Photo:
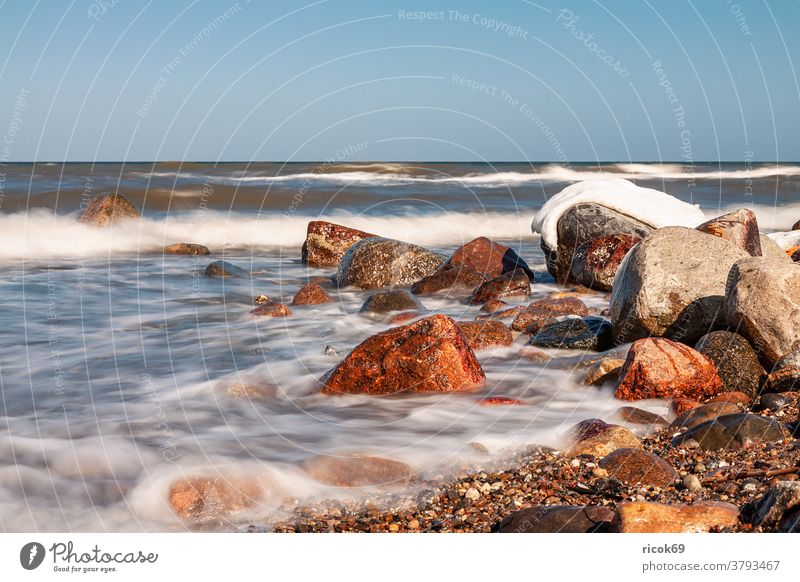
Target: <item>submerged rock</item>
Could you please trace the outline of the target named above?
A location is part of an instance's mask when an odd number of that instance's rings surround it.
[[[489,280],[483,283],[475,290],[470,299],[470,304],[482,304],[492,300],[515,296],[519,296],[526,297],[530,295],[531,291],[530,287],[531,283],[530,279],[522,269],[517,269],[513,271]]]
[[[625,360],[620,358],[614,358],[610,357],[599,360],[590,367],[583,382],[588,385],[600,385],[606,382],[617,380],[621,369],[624,366]]]
[[[587,349],[601,351],[612,346],[612,332],[610,323],[605,319],[597,317],[586,317],[584,318],[572,318],[545,325],[533,334],[529,341],[529,345],[552,348],[569,349]]]
[[[191,243],[177,243],[163,248],[164,254],[187,255],[202,256],[209,255],[210,253],[209,249],[203,245]]]
[[[621,503],[617,508],[612,528],[619,533],[691,533],[708,532],[715,529],[734,527],[738,522],[739,508],[729,503],[709,501],[701,501],[691,505],[677,504],[672,505],[650,502],[631,502]]]
[[[426,309],[414,296],[403,290],[391,290],[389,291],[377,292],[368,297],[360,309],[359,313],[364,314],[383,314],[400,311],[411,311],[420,312]]]
[[[225,477],[193,477],[179,480],[172,484],[168,493],[168,500],[173,509],[180,517],[198,520],[210,520],[218,518],[230,513],[250,507],[263,493],[263,489],[257,480]]]
[[[257,316],[280,317],[288,317],[292,315],[292,313],[288,306],[284,304],[271,301],[267,301],[260,304],[250,312]]]
[[[292,301],[292,305],[313,305],[324,304],[332,302],[332,299],[328,292],[319,284],[314,282],[309,282],[296,293]]]
[[[412,474],[411,467],[405,463],[375,456],[355,456],[319,456],[311,458],[303,463],[304,468],[312,478],[329,486],[340,487],[393,486],[407,486]]]
[[[523,259],[521,259],[513,249],[484,237],[479,237],[462,246],[453,253],[441,267],[442,271],[454,269],[468,268],[489,278],[493,278],[518,269],[522,269],[533,283],[534,274]]]
[[[729,241],[752,256],[761,256],[762,252],[760,234],[755,213],[748,209],[740,209],[712,219],[698,226],[697,230],[716,236]]]
[[[720,330],[712,332],[703,336],[695,345],[695,349],[712,360],[724,385],[723,390],[729,392],[737,391],[747,394],[752,398],[758,394],[760,384],[765,372],[749,342],[741,335],[732,332]]]
[[[730,271],[724,305],[724,311],[729,325],[748,338],[753,346],[769,364],[774,364],[783,356],[800,347],[800,266],[794,263],[760,257],[752,257],[736,262]]]
[[[550,323],[554,318],[567,315],[584,316],[588,316],[588,309],[582,301],[573,297],[555,299],[543,299],[535,301],[520,310],[512,323],[511,328],[517,331],[525,331],[532,325],[537,324]]]
[[[641,238],[636,236],[623,234],[613,234],[596,238],[582,243],[575,251],[570,270],[571,280],[587,287],[607,291],[612,289],[615,275],[626,254]]]
[[[324,221],[312,221],[308,223],[306,239],[302,247],[302,261],[313,267],[325,267],[338,266],[341,259],[353,244],[363,239],[377,236],[359,230]]]
[[[337,275],[337,282],[340,287],[352,286],[364,289],[374,289],[384,287],[410,285],[435,272],[444,261],[444,257],[416,245],[391,239],[376,237],[363,239],[351,246],[341,259]]]
[[[449,295],[459,293],[470,295],[474,289],[485,281],[485,276],[470,268],[464,266],[459,268],[453,268],[442,271],[438,271],[421,279],[412,285],[411,289],[411,293],[418,295],[432,295],[447,290]]]
[[[137,219],[142,217],[138,210],[131,202],[121,195],[110,193],[106,193],[98,196],[93,199],[82,213],[79,219],[81,223],[92,224],[98,226],[108,226],[121,219]]]
[[[247,277],[247,271],[228,262],[221,260],[212,262],[208,265],[205,271],[205,275],[209,277],[219,277],[223,278],[228,277]]]
[[[483,371],[467,341],[455,322],[449,317],[442,315],[433,315],[407,325],[390,329],[369,338],[356,347],[341,363],[330,371],[321,379],[322,391],[328,394],[361,394],[384,395],[402,392],[446,392],[475,390],[484,384],[485,378]]]
[[[585,533],[606,532],[609,528],[615,512],[609,508],[601,506],[549,506],[537,505],[516,512],[508,516],[495,526],[492,531],[496,533]]]
[[[728,273],[737,260],[749,256],[747,252],[725,240],[693,229],[680,227],[666,227],[653,232],[630,251],[617,272],[610,301],[610,311],[616,343],[625,343],[652,336],[661,336],[677,340],[696,340],[701,336],[724,324],[722,310]]]
[[[696,399],[714,396],[722,390],[723,384],[712,361],[704,355],[687,346],[662,338],[648,338],[635,341],[628,352],[625,364],[620,372],[615,394],[617,398],[628,400],[637,400],[653,398],[671,398],[678,397]]]
[[[485,349],[493,347],[510,346],[513,340],[513,337],[510,330],[500,321],[492,320],[480,320],[474,321],[458,322],[458,326],[472,349]]]

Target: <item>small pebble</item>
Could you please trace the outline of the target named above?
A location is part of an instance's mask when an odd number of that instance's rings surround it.
[[[696,492],[702,490],[702,485],[698,477],[690,474],[683,478],[683,482],[684,486],[691,492]]]

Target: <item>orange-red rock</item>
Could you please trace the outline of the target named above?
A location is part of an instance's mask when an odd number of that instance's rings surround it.
[[[469,294],[479,285],[485,281],[485,275],[465,266],[448,269],[444,271],[440,270],[419,280],[412,285],[411,289],[411,293],[418,295],[433,295],[444,291],[448,291],[447,295],[462,294],[460,295]]]
[[[616,271],[627,253],[634,245],[640,241],[640,237],[623,234],[610,234],[587,241],[576,248],[570,268],[570,275],[573,280],[585,286],[606,291],[611,290]]]
[[[462,246],[451,255],[440,269],[442,271],[455,268],[466,267],[489,277],[495,277],[514,270],[518,268],[523,270],[528,276],[530,280],[534,281],[534,275],[526,263],[510,248],[484,237],[479,237]]]
[[[384,395],[402,392],[446,392],[475,390],[485,383],[485,375],[475,355],[455,321],[445,315],[436,314],[406,325],[389,329],[369,338],[356,347],[347,357],[321,379],[322,392],[329,394],[361,394]]]
[[[744,406],[747,406],[751,403],[752,399],[748,394],[738,391],[733,391],[731,392],[724,392],[714,397],[707,402],[712,403],[716,403],[727,402]]]
[[[633,343],[620,373],[615,394],[617,398],[632,400],[681,397],[695,399],[700,399],[714,396],[722,390],[723,384],[712,361],[706,356],[687,346],[664,338],[644,338]]]
[[[615,531],[623,533],[690,533],[707,532],[713,529],[732,527],[738,523],[739,509],[733,504],[709,501],[704,501],[689,505],[676,504],[672,505],[648,502],[633,502],[623,503],[618,506],[612,527]]]
[[[303,466],[312,478],[328,485],[338,487],[356,487],[384,485],[406,486],[411,477],[412,471],[410,466],[404,463],[380,457],[355,455],[351,456],[320,456],[314,457],[304,462]]]
[[[292,315],[291,310],[285,304],[268,301],[258,305],[258,306],[250,312],[257,316],[282,317],[287,317]]]
[[[671,407],[673,412],[678,415],[685,413],[687,411],[697,407],[701,405],[701,403],[695,400],[687,398],[675,398],[671,400]]]
[[[499,299],[495,299],[486,302],[480,309],[481,312],[490,313],[494,313],[502,310],[508,307],[508,303],[504,301]]]
[[[264,492],[261,486],[256,480],[250,479],[214,477],[195,477],[177,480],[171,486],[168,493],[168,499],[174,511],[183,518],[198,519],[214,519],[229,513],[249,507]]]
[[[555,318],[567,315],[588,316],[589,314],[587,307],[581,300],[573,297],[567,297],[558,299],[542,299],[533,302],[519,312],[512,323],[511,328],[516,331],[524,331],[536,324],[543,324],[551,321]]]
[[[91,224],[98,226],[107,226],[118,220],[128,218],[136,219],[141,217],[141,215],[134,205],[124,197],[120,195],[111,193],[106,193],[98,196],[93,199],[82,213],[79,220],[84,223]]]
[[[530,287],[531,281],[523,269],[517,269],[510,272],[486,281],[477,288],[470,299],[470,304],[482,304],[490,300],[513,296],[522,296],[526,297],[530,295],[531,291]]]
[[[507,346],[511,345],[513,338],[511,332],[501,321],[491,320],[483,320],[479,321],[458,322],[458,325],[472,349],[484,349],[499,346]]]
[[[325,221],[310,221],[307,228],[307,236],[302,248],[302,261],[312,266],[319,267],[337,266],[345,252],[354,244],[362,239],[377,236],[366,232]]]
[[[313,305],[329,303],[333,300],[332,299],[328,292],[317,283],[313,282],[310,282],[300,289],[295,295],[292,301],[292,305]]]
[[[492,397],[487,397],[482,399],[477,403],[481,406],[507,406],[522,405],[526,404],[522,400],[508,397],[496,396]]]
[[[209,249],[203,245],[191,243],[178,243],[164,247],[163,251],[165,254],[188,255],[200,256],[203,255],[209,255],[210,253]]]

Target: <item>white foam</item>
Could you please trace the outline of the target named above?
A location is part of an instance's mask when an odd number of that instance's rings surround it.
[[[706,216],[698,206],[683,202],[672,196],[657,190],[639,187],[627,180],[614,178],[590,180],[570,185],[548,200],[535,216],[531,226],[532,230],[541,234],[548,246],[553,249],[557,247],[557,224],[562,215],[575,205],[588,202],[598,203],[637,219],[656,228],[667,226],[681,226],[694,227],[706,220]]]

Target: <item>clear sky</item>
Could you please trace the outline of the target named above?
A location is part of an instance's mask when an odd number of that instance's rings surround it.
[[[0,0],[0,153],[5,161],[56,160],[326,160],[430,160],[501,161],[800,160],[800,0],[768,2],[751,0],[540,1],[282,1]]]

